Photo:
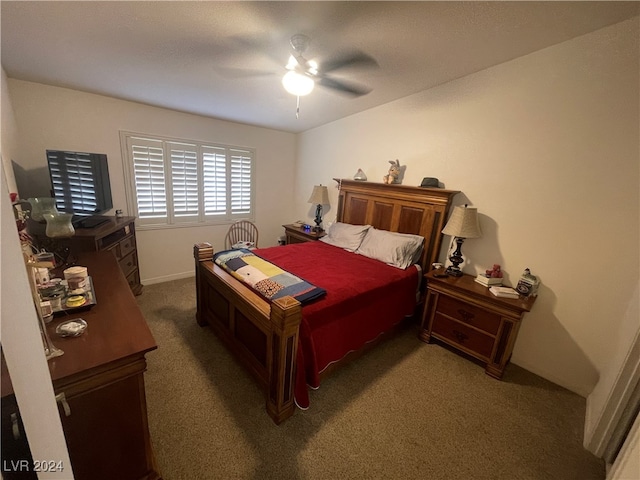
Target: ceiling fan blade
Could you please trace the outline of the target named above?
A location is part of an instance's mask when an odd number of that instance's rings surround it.
[[[352,66],[363,67],[377,67],[379,66],[376,60],[369,55],[363,52],[356,51],[322,62],[320,70],[323,72],[331,72],[343,68]]]
[[[365,95],[371,92],[373,90],[371,88],[346,82],[342,80],[338,80],[328,77],[324,76],[318,78],[317,83],[322,86],[351,96],[357,97]]]

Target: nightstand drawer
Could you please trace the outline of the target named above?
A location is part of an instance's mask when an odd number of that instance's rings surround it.
[[[485,361],[489,359],[491,355],[494,343],[494,338],[465,325],[464,323],[458,322],[436,312],[435,317],[433,322],[432,333],[437,336],[441,336],[448,340],[449,342],[461,347],[476,356],[480,357]]]
[[[497,334],[501,321],[499,315],[482,309],[475,306],[441,294],[436,308],[438,312],[480,329],[493,335]]]
[[[308,238],[304,237],[300,237],[296,235],[289,233],[287,233],[286,238],[286,243],[288,244],[303,243],[310,241]]]

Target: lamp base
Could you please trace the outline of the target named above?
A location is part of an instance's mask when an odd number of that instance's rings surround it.
[[[459,277],[461,277],[463,274],[459,267],[455,266],[452,265],[447,268],[445,272],[448,276]]]
[[[322,230],[321,224],[322,222],[322,205],[318,204],[316,208],[316,215],[314,221],[317,225],[312,229],[317,232],[318,232]]]
[[[446,270],[446,274],[450,276],[459,277],[463,275],[463,273],[459,266],[464,261],[461,250],[461,247],[464,241],[464,238],[456,237],[455,240],[457,248],[451,256],[449,260],[453,263]]]

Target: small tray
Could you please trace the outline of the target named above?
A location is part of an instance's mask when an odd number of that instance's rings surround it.
[[[92,277],[88,276],[87,279],[87,285],[84,289],[84,295],[86,299],[85,303],[74,307],[70,307],[66,305],[66,299],[70,296],[76,295],[75,294],[68,291],[66,296],[61,299],[61,305],[53,310],[54,315],[58,315],[62,313],[68,313],[85,310],[90,308],[97,303],[93,286]]]
[[[56,328],[56,332],[59,336],[64,337],[76,337],[82,334],[86,330],[87,326],[87,322],[81,318],[71,320],[60,323]]]

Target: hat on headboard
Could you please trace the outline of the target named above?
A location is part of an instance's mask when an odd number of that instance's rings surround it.
[[[437,178],[431,177],[424,177],[420,185],[420,187],[426,187],[439,188],[439,181]]]

